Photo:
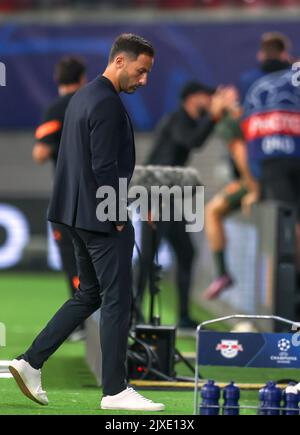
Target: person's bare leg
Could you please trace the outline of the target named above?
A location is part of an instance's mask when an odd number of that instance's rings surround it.
[[[226,239],[223,221],[225,217],[229,211],[229,205],[226,199],[222,195],[217,195],[209,202],[205,208],[205,230],[211,252],[217,252],[225,249],[226,245]]]
[[[232,280],[226,268],[225,261],[226,238],[224,224],[224,218],[230,211],[230,205],[224,196],[220,195],[216,195],[207,205],[205,211],[205,230],[211,252],[212,252],[215,264],[216,274],[216,278],[203,294],[204,298],[208,299],[212,299],[218,296],[220,292],[232,284]]]

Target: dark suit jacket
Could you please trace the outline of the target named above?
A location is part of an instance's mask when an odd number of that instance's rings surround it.
[[[118,195],[119,178],[127,178],[129,184],[135,165],[135,153],[133,131],[130,119],[117,92],[110,81],[103,76],[99,76],[74,94],[67,109],[64,123],[52,196],[49,207],[48,214],[49,220],[85,230],[101,232],[109,232],[119,220],[117,215],[115,223],[109,222],[100,222],[96,216],[96,208],[100,201],[96,196],[97,188],[105,185],[113,187]]]

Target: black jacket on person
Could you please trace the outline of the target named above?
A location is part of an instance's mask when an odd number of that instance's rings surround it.
[[[201,147],[212,131],[215,125],[215,121],[207,114],[200,116],[198,120],[195,120],[190,117],[182,107],[181,109],[165,117],[159,125],[157,129],[155,143],[152,152],[147,160],[147,164],[156,165],[179,166],[184,166],[188,159],[192,149]]]
[[[46,145],[52,149],[51,158],[55,167],[56,165],[59,149],[64,121],[65,113],[71,98],[74,94],[74,91],[65,95],[59,97],[49,106],[44,114],[42,122],[37,128],[35,133],[35,137],[37,141]]]
[[[101,75],[75,93],[70,102],[66,112],[56,170],[53,192],[48,211],[48,219],[53,222],[61,223],[84,230],[100,232],[110,232],[114,225],[111,221],[100,222],[96,216],[96,210],[100,200],[96,198],[96,190],[102,186],[112,186],[118,199],[119,185],[119,178],[127,178],[129,184],[135,165],[135,153],[133,131],[131,122],[119,96],[111,82]],[[119,220],[117,215],[115,223]]]

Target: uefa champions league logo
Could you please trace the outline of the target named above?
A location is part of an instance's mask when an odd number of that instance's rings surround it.
[[[284,366],[288,367],[290,365],[294,362],[298,360],[298,356],[297,356],[293,354],[292,345],[293,347],[292,341],[287,338],[281,338],[277,343],[277,349],[280,351],[276,354],[274,354],[270,357],[272,361],[276,361],[278,365]]]
[[[278,345],[279,350],[282,352],[288,352],[291,347],[291,343],[288,339],[282,338],[284,339],[279,340]]]
[[[221,351],[221,354],[224,358],[231,359],[235,358],[238,354],[238,353],[243,351],[243,347],[239,344],[238,340],[221,340],[221,343],[218,344],[216,348],[217,351]]]

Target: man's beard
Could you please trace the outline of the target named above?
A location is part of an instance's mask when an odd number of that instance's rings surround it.
[[[128,94],[132,94],[137,90],[136,86],[135,88],[132,88],[123,90],[124,93]]]
[[[132,85],[130,88],[128,84],[129,82],[129,77],[127,72],[125,69],[120,76],[120,86],[122,91],[127,94],[131,94],[135,92],[136,91],[138,87],[137,85]]]

